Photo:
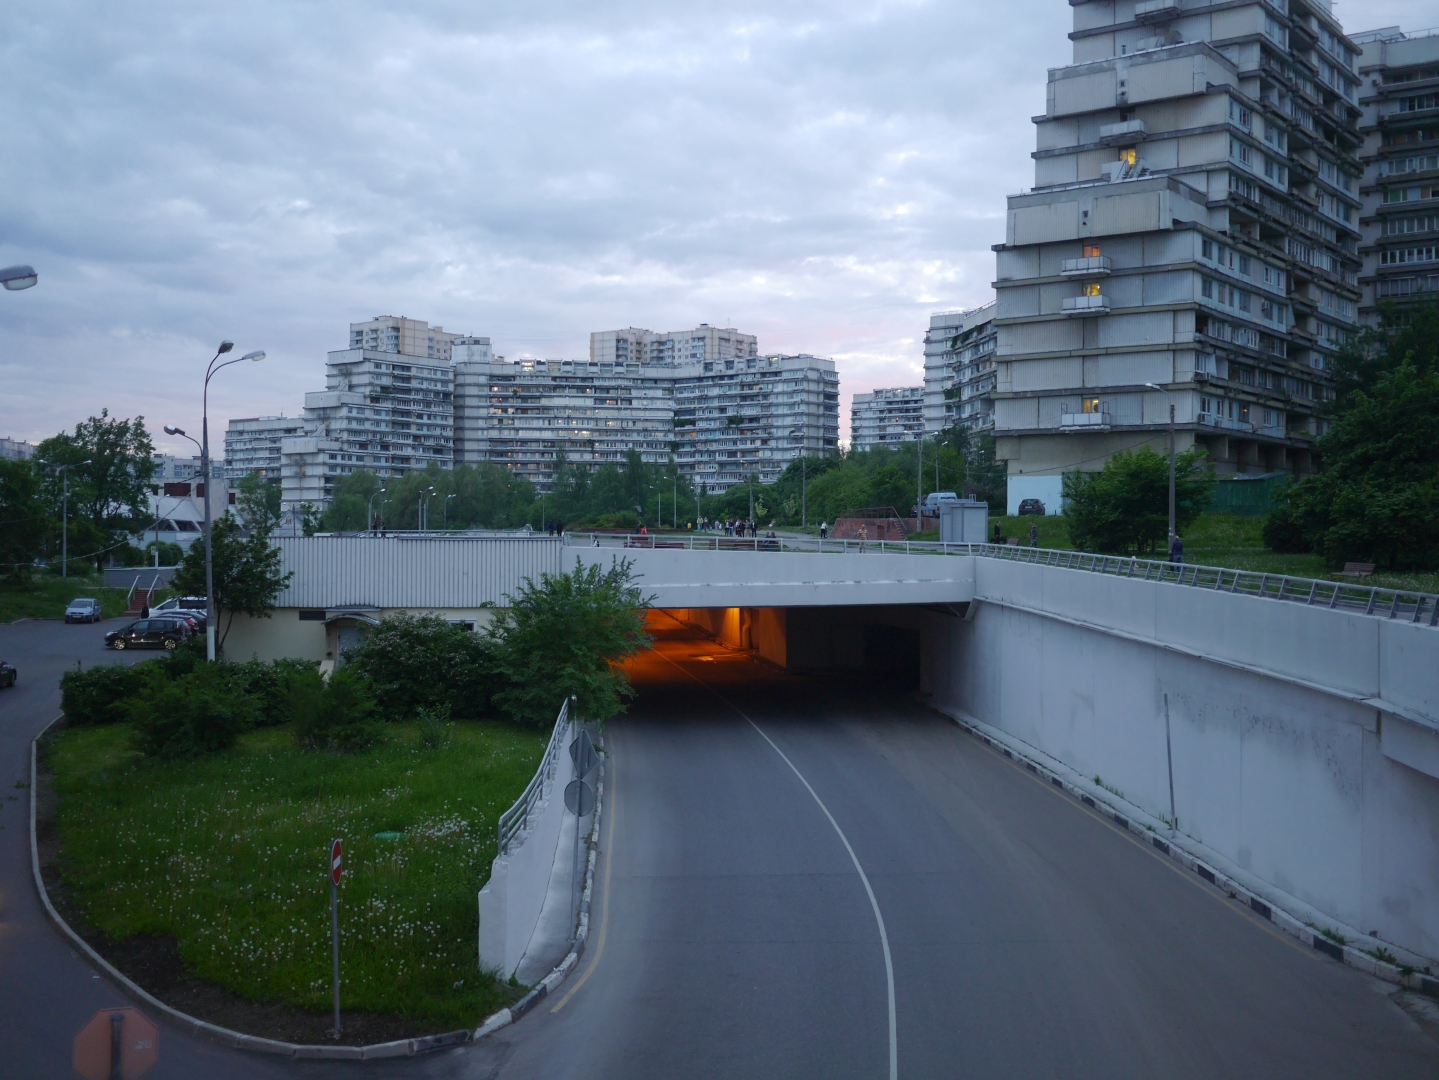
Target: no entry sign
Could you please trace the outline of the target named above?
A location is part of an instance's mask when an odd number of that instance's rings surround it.
[[[332,843],[331,850],[331,875],[332,881],[336,886],[340,883],[343,873],[342,841],[336,838]]]

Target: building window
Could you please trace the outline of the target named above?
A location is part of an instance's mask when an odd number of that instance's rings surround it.
[[[1096,258],[1100,256],[1100,248],[1098,244],[1092,245],[1084,245],[1083,250],[1083,257],[1088,258]]]
[[[1098,296],[1102,293],[1100,283],[1096,282],[1083,284],[1083,295],[1088,296]]]
[[[1082,399],[1081,405],[1083,414],[1091,414],[1100,412],[1100,402],[1097,397],[1087,398]]]

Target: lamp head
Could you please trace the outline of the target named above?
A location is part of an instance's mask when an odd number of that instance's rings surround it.
[[[26,265],[18,265],[0,269],[0,281],[6,290],[17,291],[34,286],[38,280],[38,276],[33,267]]]
[[[258,362],[266,358],[266,353],[262,350],[256,350],[242,356],[240,359]]]
[[[179,435],[183,436],[186,434],[184,430],[172,425],[165,425],[163,429],[166,434],[171,435]]]
[[[233,348],[233,342],[224,339],[219,345],[217,351],[217,355],[230,352]]]
[[[1145,385],[1146,387],[1162,391],[1165,389],[1152,382],[1147,382]]]

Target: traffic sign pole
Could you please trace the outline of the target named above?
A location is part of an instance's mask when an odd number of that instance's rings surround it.
[[[338,1039],[341,1033],[340,994],[339,931],[338,922],[338,885],[343,873],[342,848],[341,840],[335,839],[331,846],[331,866],[330,870],[331,886],[332,956],[333,978],[333,1037]]]

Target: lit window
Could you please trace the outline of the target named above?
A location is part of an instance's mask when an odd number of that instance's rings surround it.
[[[1100,410],[1099,398],[1096,397],[1092,398],[1082,398],[1082,412],[1088,414],[1098,413]]]
[[[1083,287],[1083,294],[1086,296],[1099,296],[1101,293],[1101,286],[1097,281],[1092,283],[1086,283]]]

